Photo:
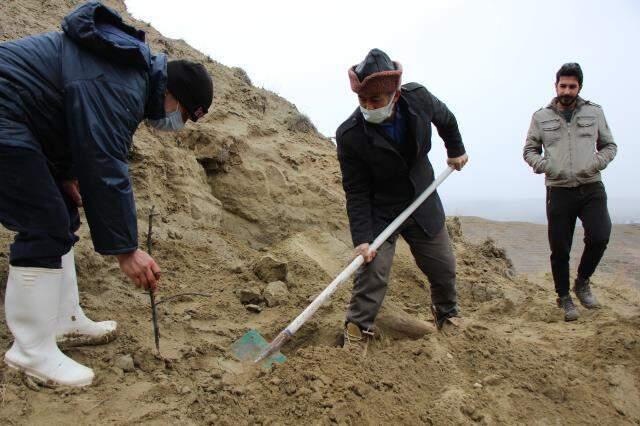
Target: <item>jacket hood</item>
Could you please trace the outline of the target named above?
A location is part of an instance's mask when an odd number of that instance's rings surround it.
[[[163,54],[153,55],[148,45],[145,44],[146,33],[124,23],[120,15],[115,11],[98,2],[86,2],[77,8],[63,19],[62,26],[64,33],[76,43],[89,50],[99,56],[123,65],[137,67],[148,72],[149,83],[145,111],[145,118],[157,119],[165,117],[164,100],[167,84],[167,57]]]
[[[106,59],[131,66],[141,67],[147,70],[151,68],[152,56],[150,49],[145,43],[145,33],[124,23],[121,17],[118,13],[98,2],[89,2],[80,6],[64,18],[61,25],[64,33],[79,45]]]

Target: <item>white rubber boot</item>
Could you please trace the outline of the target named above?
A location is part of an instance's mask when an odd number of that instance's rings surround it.
[[[67,347],[87,345],[97,345],[111,342],[116,338],[117,322],[111,321],[94,322],[85,315],[79,303],[79,297],[73,247],[67,254],[62,257],[63,283],[61,287],[60,302],[58,313],[58,323],[56,331],[56,338],[60,347]]]
[[[55,335],[63,270],[39,268],[10,266],[5,297],[6,322],[14,337],[14,344],[5,354],[5,361],[8,366],[23,371],[45,385],[53,386],[57,385],[80,386],[90,385],[94,377],[92,370],[76,362],[62,353],[56,344]]]

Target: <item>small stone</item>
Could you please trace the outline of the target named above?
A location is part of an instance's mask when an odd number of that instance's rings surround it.
[[[167,234],[170,240],[171,239],[180,240],[184,237],[182,235],[179,231],[173,230],[169,230]]]
[[[153,376],[156,381],[165,381],[169,380],[169,377],[165,374],[161,372],[156,372]]]
[[[366,385],[360,383],[349,385],[349,389],[355,394],[360,397],[364,399],[368,395],[369,391],[369,389]]]
[[[449,353],[446,354],[446,355],[448,359],[453,359],[453,355]]]
[[[185,395],[191,392],[191,390],[188,386],[184,386],[180,389],[179,393],[182,395]]]
[[[491,374],[493,375],[489,375],[482,379],[481,383],[486,386],[488,385],[493,386],[491,385],[496,385],[502,381],[503,377],[497,374]]]
[[[261,307],[258,305],[252,304],[248,304],[247,306],[246,304],[246,309],[251,312],[258,313],[259,313],[262,311],[262,307]]]
[[[618,414],[622,416],[626,416],[625,411],[623,406],[620,401],[615,401],[613,404],[615,409]]]
[[[297,387],[293,384],[289,384],[287,385],[286,385],[284,390],[287,395],[292,395],[296,393],[297,389]]]
[[[131,372],[135,370],[134,362],[133,358],[129,353],[118,358],[115,362],[115,366],[121,369],[122,371],[127,372]]]
[[[566,395],[565,391],[562,387],[550,385],[542,390],[542,394],[551,400],[557,403],[563,403],[566,399]]]
[[[271,256],[263,256],[253,267],[254,273],[262,280],[267,283],[277,281],[286,281],[288,267],[286,263],[276,259]]]
[[[271,384],[278,386],[282,381],[283,380],[277,377],[273,377],[270,381]]]
[[[264,292],[264,298],[266,301],[267,306],[271,307],[279,305],[285,302],[289,294],[287,287],[285,283],[281,281],[275,281],[268,284]]]
[[[479,383],[475,382],[477,383],[474,383],[473,387],[477,389],[482,389],[483,387],[483,385]]]
[[[259,304],[264,300],[259,289],[255,288],[245,289],[240,290],[239,296],[241,304]]]

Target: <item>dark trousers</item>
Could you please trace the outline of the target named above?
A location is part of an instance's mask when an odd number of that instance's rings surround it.
[[[439,317],[445,317],[458,314],[457,297],[455,284],[456,274],[456,267],[455,258],[445,225],[438,234],[433,237],[428,237],[414,219],[409,218],[392,237],[385,241],[377,251],[377,255],[371,262],[360,267],[356,273],[352,295],[347,314],[347,321],[355,323],[362,329],[372,329],[377,315],[383,302],[386,293],[398,235],[402,236],[408,244],[417,265],[428,278],[430,285],[432,302],[435,306]]]
[[[78,238],[74,233],[79,228],[80,220],[77,208],[72,200],[61,190],[60,183],[55,181],[50,171],[46,157],[40,150],[4,146],[0,144],[0,223],[8,229],[18,233],[10,247],[10,264],[14,266],[56,268],[61,268],[61,257],[71,249]]]
[[[584,230],[584,249],[578,269],[578,276],[582,279],[588,279],[592,276],[606,249],[610,236],[612,226],[607,207],[607,198],[604,186],[600,181],[573,188],[547,187],[547,205],[548,235],[551,252],[550,260],[555,287],[558,296],[564,296],[569,294],[570,284],[569,264],[571,247],[577,218],[581,219]]]

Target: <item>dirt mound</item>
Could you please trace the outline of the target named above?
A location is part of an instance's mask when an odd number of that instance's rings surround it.
[[[21,377],[0,364],[0,422],[4,424],[77,423],[289,424],[306,423],[505,424],[632,424],[640,422],[640,324],[638,295],[612,281],[596,281],[596,291],[606,306],[594,312],[583,310],[580,322],[564,324],[551,294],[551,282],[516,277],[507,255],[491,241],[476,245],[465,241],[459,220],[447,222],[458,258],[460,301],[466,324],[412,340],[385,333],[372,344],[366,356],[337,347],[349,291],[348,284],[332,298],[283,350],[289,361],[270,372],[257,371],[235,361],[228,353],[229,346],[248,329],[257,328],[266,337],[274,337],[350,261],[351,249],[335,149],[292,104],[268,91],[256,88],[243,70],[222,66],[179,41],[165,38],[147,24],[135,22],[149,33],[152,46],[172,56],[203,61],[217,82],[213,111],[199,124],[172,136],[141,127],[135,137],[131,163],[139,213],[139,230],[146,230],[146,215],[153,204],[160,215],[155,227],[154,252],[164,272],[159,299],[186,292],[199,294],[170,299],[158,306],[163,359],[155,356],[147,295],[130,286],[113,260],[94,254],[85,225],[76,252],[82,304],[93,319],[117,319],[121,336],[109,345],[67,350],[72,357],[96,370],[96,384],[86,389],[40,389],[25,385]],[[59,20],[79,2],[70,0],[8,0],[0,5],[0,41],[58,28]],[[406,244],[400,241],[385,306],[429,322],[429,284],[414,264]],[[0,349],[5,350],[11,345],[11,334],[0,320]],[[0,229],[0,247],[8,247],[12,235]],[[122,2],[105,2],[127,16]],[[5,283],[7,264],[1,262],[0,282]],[[240,298],[252,295],[253,312]],[[266,302],[277,295],[278,303]]]

